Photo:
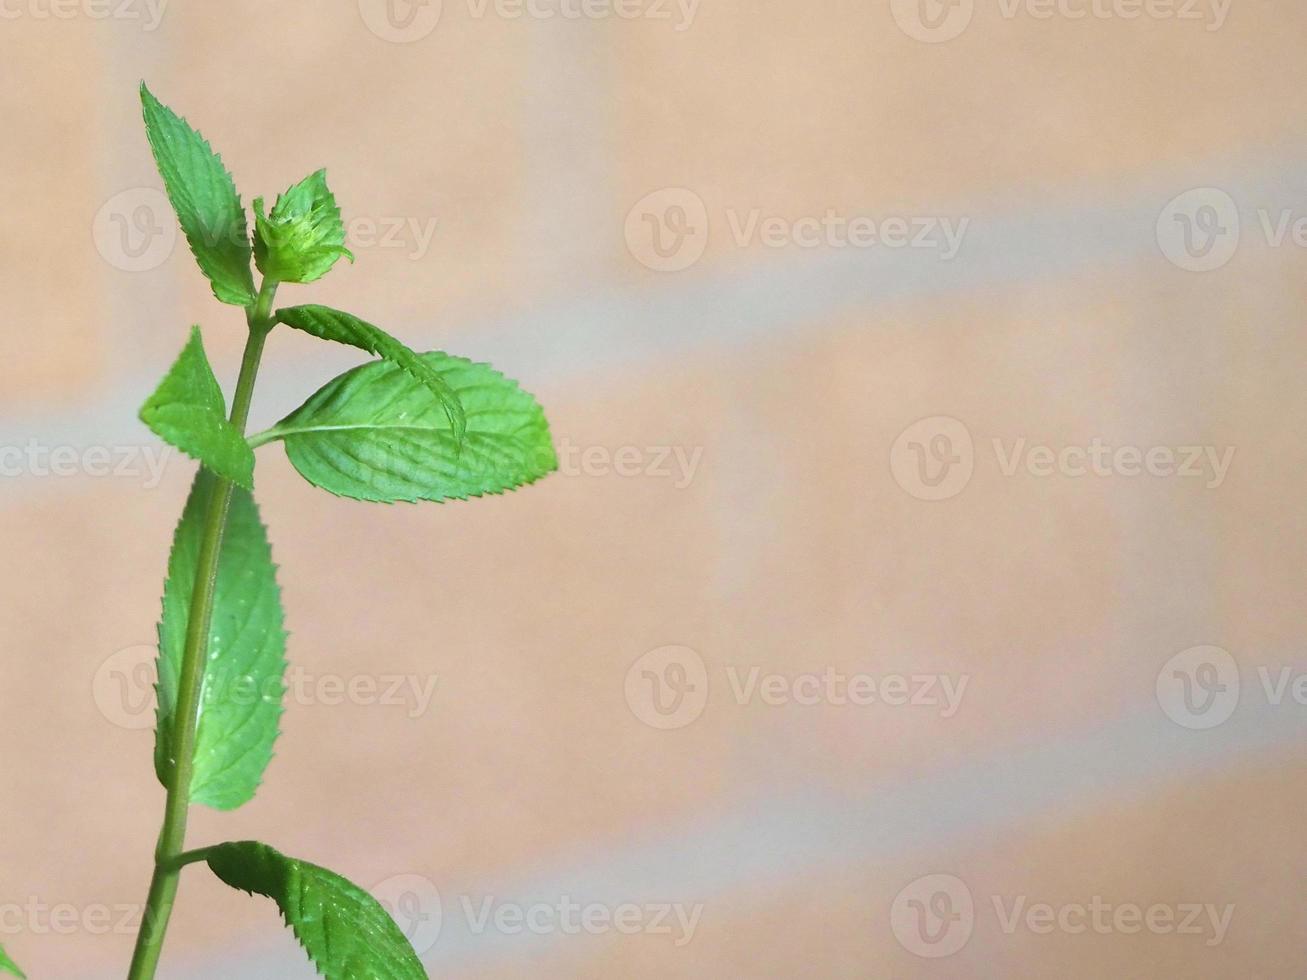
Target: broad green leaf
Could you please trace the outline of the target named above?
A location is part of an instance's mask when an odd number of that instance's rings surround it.
[[[196,260],[220,302],[249,307],[256,299],[250,264],[251,254],[246,217],[232,178],[220,158],[198,132],[172,110],[160,103],[142,82],[140,92],[147,135],[168,196]]]
[[[346,879],[324,868],[286,857],[268,845],[247,841],[219,845],[210,852],[206,861],[218,878],[233,888],[273,899],[321,976],[334,980],[426,980],[427,974],[412,947],[395,921],[372,896]]]
[[[307,283],[323,277],[341,256],[354,257],[344,245],[345,231],[335,199],[327,185],[325,170],[319,170],[278,196],[270,214],[265,216],[263,198],[254,199],[255,223],[254,255],[257,266],[265,276],[280,282]]]
[[[234,487],[220,558],[208,651],[203,680],[191,786],[192,800],[221,810],[235,809],[253,797],[271,757],[282,711],[285,638],[280,595],[267,536],[250,492]],[[220,486],[216,476],[201,468],[174,538],[159,630],[158,711],[155,760],[158,777],[166,786],[174,764],[173,738],[179,679],[205,515],[211,494]]]
[[[160,437],[208,466],[213,471],[247,489],[252,489],[254,457],[243,435],[228,421],[224,396],[206,357],[199,328],[193,326],[190,340],[158,388],[141,409],[140,418]]]
[[[292,464],[310,483],[344,497],[377,502],[460,499],[508,490],[535,481],[558,467],[545,415],[533,397],[490,367],[436,352],[420,355],[421,363],[455,393],[465,407],[468,427],[462,445],[456,444],[446,417],[424,386],[395,364],[386,361],[369,363],[339,376],[310,397],[304,405],[254,441],[282,440]]]
[[[23,980],[26,980],[26,976],[12,960],[7,955],[2,947],[0,947],[0,971],[6,971]]]
[[[396,364],[431,391],[439,401],[452,426],[454,436],[460,443],[465,436],[467,425],[465,411],[459,399],[442,376],[427,365],[410,349],[375,326],[349,314],[319,305],[304,305],[277,310],[276,318],[279,322],[321,338],[357,347]]]

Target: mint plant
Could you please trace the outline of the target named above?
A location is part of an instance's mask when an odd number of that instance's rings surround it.
[[[244,841],[186,850],[187,818],[193,803],[228,811],[252,800],[272,757],[283,709],[286,631],[269,541],[253,497],[256,448],[280,441],[295,469],[311,484],[341,497],[372,502],[446,501],[503,492],[535,481],[558,467],[547,422],[535,399],[492,368],[441,352],[416,353],[374,325],[348,313],[313,304],[274,308],[279,285],[316,282],[349,253],[338,207],[321,170],[292,186],[268,208],[255,198],[253,237],[232,177],[204,138],[142,86],[140,91],[149,145],[185,237],[217,300],[244,309],[248,337],[230,411],[207,357],[198,325],[139,415],[152,432],[201,463],[173,541],[162,602],[157,667],[157,722],[154,767],[167,796],[147,902],[128,980],[147,980],[155,975],[182,871],[202,863],[231,888],[271,898],[320,974],[333,980],[408,980],[427,976],[416,954],[392,918],[367,892],[327,869],[285,856],[264,843]],[[277,324],[362,350],[379,358],[336,377],[271,429],[246,437],[247,420],[265,343]],[[0,970],[23,976],[0,949]]]

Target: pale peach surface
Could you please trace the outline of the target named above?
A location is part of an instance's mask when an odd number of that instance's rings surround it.
[[[191,842],[254,838],[337,870],[398,904],[433,977],[1286,977],[1303,975],[1303,744],[1307,723],[1304,313],[1307,296],[1307,88],[1301,54],[1307,11],[1289,3],[963,0],[618,2],[539,2],[320,3],[130,3],[108,16],[21,0],[0,21],[4,142],[0,274],[7,354],[0,361],[0,740],[0,942],[34,979],[123,976],[164,800],[152,771],[148,671],[167,549],[195,464],[161,452],[134,412],[199,321],[220,378],[233,379],[243,335],[240,311],[214,303],[167,211],[137,212],[160,188],[139,123],[141,77],[219,147],[248,203],[327,165],[358,261],[282,297],[349,308],[414,344],[492,361],[539,396],[550,416],[563,470],[521,492],[463,504],[385,507],[338,501],[304,484],[275,445],[261,450],[257,494],[275,543],[295,671],[278,751],[256,800],[236,813],[193,812]],[[195,868],[185,877],[160,977],[309,977],[312,972],[269,903],[245,899]],[[271,338],[253,424],[266,426],[358,356],[285,332]],[[1210,677],[1176,655],[1214,646],[1225,720],[1196,711],[1180,686]],[[847,242],[851,221],[927,229],[921,246]],[[930,16],[971,16],[954,38],[919,39]],[[76,458],[60,476],[47,463],[62,446]],[[97,476],[100,448],[127,471]],[[1080,470],[1097,445],[1107,468]]]

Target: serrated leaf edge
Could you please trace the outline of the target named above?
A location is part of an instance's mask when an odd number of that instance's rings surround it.
[[[230,185],[239,212],[239,225],[233,232],[239,231],[244,240],[244,251],[248,259],[252,259],[252,249],[249,238],[249,225],[247,213],[233,174],[221,155],[197,127],[191,124],[188,119],[157,98],[143,80],[140,84],[143,119],[146,111],[144,101],[147,97],[166,112],[174,117],[192,132],[203,147],[213,158]],[[220,284],[210,277],[196,245],[183,227],[183,236],[196,263],[210,284],[211,290],[219,301],[229,305],[248,307],[257,300],[251,273],[248,282],[239,284],[243,292],[234,292],[226,283]],[[146,119],[146,135],[158,168],[158,151],[155,138]],[[176,213],[177,208],[172,189],[160,170],[160,177],[164,185],[164,192]],[[180,215],[175,213],[175,217],[181,226]]]

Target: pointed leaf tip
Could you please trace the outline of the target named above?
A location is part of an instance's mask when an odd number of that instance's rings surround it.
[[[270,213],[265,214],[263,198],[254,200],[255,224],[254,253],[257,266],[265,276],[281,282],[308,283],[323,277],[343,254],[352,256],[345,247],[345,230],[336,201],[326,182],[326,169],[322,167],[279,196]]]
[[[251,252],[245,213],[231,175],[207,141],[187,121],[157,99],[142,80],[140,94],[147,137],[168,196],[196,261],[220,302],[249,307],[256,299],[250,266]]]
[[[243,436],[227,419],[224,396],[206,356],[199,328],[195,326],[192,330],[187,344],[159,385],[140,410],[140,419],[153,431],[167,442],[210,467],[213,471],[247,489],[253,488],[254,456]]]
[[[443,501],[499,493],[531,483],[558,468],[545,412],[530,394],[489,366],[435,352],[417,355],[423,366],[440,377],[458,397],[467,414],[468,426],[462,444],[456,443],[447,417],[424,384],[398,365],[384,360],[363,365],[330,382],[264,436],[283,440],[291,463],[308,482],[342,497],[377,502]]]
[[[7,972],[17,977],[21,980],[26,980],[26,976],[22,971],[6,953],[3,947],[0,945],[0,972]]]
[[[375,898],[340,875],[310,863],[289,858],[268,845],[252,841],[222,844],[211,851],[206,861],[216,876],[233,889],[272,898],[319,973],[329,980],[427,980],[427,974],[414,949],[393,918]]]

